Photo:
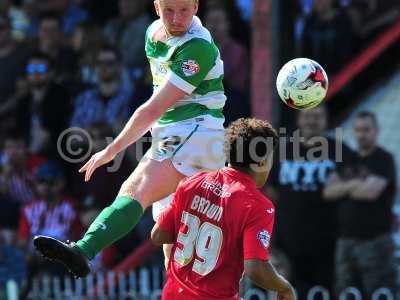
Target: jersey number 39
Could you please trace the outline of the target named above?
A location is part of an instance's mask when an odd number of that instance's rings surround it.
[[[196,256],[194,261],[192,270],[202,276],[209,274],[215,267],[217,263],[221,248],[223,239],[223,233],[220,227],[217,226],[208,222],[200,224],[200,220],[198,217],[187,212],[183,212],[181,222],[187,226],[187,230],[186,233],[180,232],[177,238],[178,243],[182,245],[182,249],[176,248],[174,256],[174,260],[181,266],[185,266],[192,262],[194,254],[195,252]]]

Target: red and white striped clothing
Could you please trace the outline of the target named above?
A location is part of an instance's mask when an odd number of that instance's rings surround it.
[[[32,186],[33,178],[30,173],[26,172],[20,174],[13,174],[7,178],[3,177],[0,178],[1,183],[5,188],[8,195],[12,200],[23,204],[27,203],[33,199],[34,195]]]
[[[47,235],[62,240],[73,239],[81,233],[82,227],[80,223],[78,214],[75,208],[74,201],[67,198],[62,198],[62,199],[53,204],[49,205],[49,203],[43,200],[36,200],[26,205],[22,208],[19,226],[18,235],[21,240],[26,240],[36,235]]]

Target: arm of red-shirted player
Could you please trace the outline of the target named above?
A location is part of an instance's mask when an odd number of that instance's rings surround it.
[[[177,218],[178,208],[178,201],[180,197],[180,187],[179,184],[170,205],[161,213],[157,221],[152,230],[151,235],[151,239],[153,243],[160,246],[164,244],[171,244],[175,242],[176,234],[176,226],[175,222]]]
[[[155,244],[157,246],[161,246],[164,244],[172,244],[174,241],[173,235],[169,232],[162,229],[158,223],[156,223],[153,228],[151,234],[151,239],[154,245]]]
[[[151,232],[151,239],[154,244],[158,246],[165,244],[172,244],[174,241],[174,205],[172,202],[162,213],[159,217]]]
[[[278,293],[277,298],[279,300],[296,300],[295,292],[292,286],[283,276],[278,273],[274,267],[269,261],[257,260],[244,260],[244,269],[247,276],[251,279],[253,283],[266,290],[273,291]]]
[[[244,269],[247,276],[257,285],[262,288],[266,290],[274,291],[278,293],[278,299],[283,300],[296,300],[294,290],[290,283],[281,275],[277,272],[273,265],[268,261],[253,259],[255,260],[245,260],[244,265]]]
[[[270,259],[269,250],[274,221],[275,210],[272,206],[254,207],[250,213],[244,232],[243,240],[244,258],[244,270],[248,277],[256,284],[265,289],[278,292],[278,299],[283,300],[294,300],[295,298],[293,289],[289,282],[278,273],[268,260]]]

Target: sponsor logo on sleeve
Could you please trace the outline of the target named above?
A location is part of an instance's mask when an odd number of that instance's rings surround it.
[[[265,249],[268,249],[270,242],[270,235],[268,231],[266,230],[261,230],[257,235],[257,237],[260,242]]]
[[[195,75],[195,74],[199,73],[200,69],[200,67],[198,63],[194,60],[186,60],[182,62],[182,72],[188,77]]]

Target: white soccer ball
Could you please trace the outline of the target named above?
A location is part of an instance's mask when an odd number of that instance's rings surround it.
[[[323,101],[327,93],[328,87],[328,77],[322,66],[315,61],[307,58],[297,58],[290,61],[283,66],[279,72],[276,83],[278,93],[282,101],[289,106],[296,109],[307,109],[315,107]]]

